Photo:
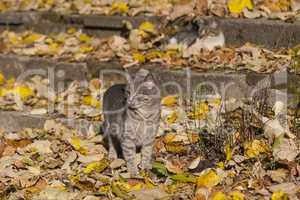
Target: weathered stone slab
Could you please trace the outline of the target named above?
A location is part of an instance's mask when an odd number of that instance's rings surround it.
[[[140,24],[145,21],[149,21],[155,23],[159,23],[159,21],[163,18],[159,17],[139,16],[138,17],[118,16],[107,16],[95,15],[92,15],[88,16],[84,16],[83,19],[83,23],[85,27],[93,28],[114,29],[120,29],[124,26],[123,22],[126,21],[127,21],[131,22],[134,27],[136,27]]]
[[[179,70],[173,70],[157,64],[146,64],[141,67],[148,69],[153,72],[161,83],[163,95],[174,94],[182,94],[182,96],[190,96],[198,88],[204,86],[209,88],[216,93],[228,98],[249,98],[255,90],[266,88],[276,89],[292,95],[289,99],[289,101],[293,100],[294,104],[299,100],[300,76],[285,72],[278,72],[270,74],[262,74],[251,72],[232,72],[224,70],[222,71],[198,72],[187,68]],[[133,75],[139,67],[132,67],[125,70],[119,62],[115,61],[107,62],[89,61],[85,63],[75,63],[61,62],[51,59],[33,57],[10,55],[0,55],[0,69],[7,77],[12,76],[19,80],[23,80],[29,78],[34,75],[40,75],[49,79],[52,86],[56,87],[63,84],[65,86],[69,83],[74,80],[85,82],[95,77],[100,78],[105,86],[117,83],[125,83],[127,78],[126,75]]]
[[[0,13],[0,25],[14,25],[31,24],[36,23],[40,21],[41,20],[41,16],[40,13],[34,12],[3,12],[5,13]]]
[[[295,107],[300,99],[300,76],[284,72],[278,72],[270,74],[260,74],[252,72],[233,72],[223,71],[202,73],[187,68],[180,70],[172,70],[160,65],[149,64],[141,66],[150,70],[158,79],[161,85],[163,95],[175,94],[185,98],[188,96],[208,94],[218,94],[227,99],[232,98],[239,99],[243,99],[252,97],[255,91],[265,88],[270,88],[270,97],[268,100],[269,105],[273,105],[276,100],[286,100],[289,106]],[[65,87],[71,81],[76,80],[85,82],[95,77],[99,77],[104,85],[109,85],[117,83],[125,83],[128,75],[132,76],[139,67],[133,67],[125,70],[119,62],[101,62],[91,61],[84,63],[76,63],[60,62],[50,59],[33,57],[10,55],[0,55],[0,70],[6,77],[13,76],[18,80],[28,78],[33,75],[41,75],[49,78],[51,84],[56,86],[60,84]],[[42,128],[46,119],[54,118],[50,116],[31,115],[23,112],[10,112],[0,111],[0,128],[12,131],[17,131],[25,127],[32,128]],[[61,118],[57,119],[54,115],[55,119],[79,131],[78,133],[85,134],[92,123],[83,119],[69,119]],[[94,124],[100,124],[96,122]]]
[[[9,132],[15,132],[23,130],[24,128],[43,129],[44,125],[46,121],[51,119],[68,127],[77,130],[77,133],[82,135],[87,134],[91,125],[92,125],[96,132],[100,130],[96,130],[101,126],[101,122],[94,122],[84,119],[75,119],[61,118],[57,118],[52,116],[42,115],[33,115],[29,113],[18,111],[0,111],[0,129],[3,129]]]
[[[0,61],[1,65],[0,70],[8,77],[12,76],[16,78],[23,79],[29,78],[32,75],[40,75],[44,77],[49,77],[49,79],[59,78],[65,81],[78,80],[86,80],[88,77],[88,69],[86,63],[74,63],[62,62],[44,58],[23,56],[13,55],[8,55],[0,54]]]
[[[286,22],[278,20],[256,19],[221,19],[220,24],[225,36],[226,40],[226,44],[231,45],[241,45],[247,42],[263,45],[269,48],[288,47],[292,47],[300,43],[300,22],[298,21],[291,23]]]
[[[123,26],[123,21],[130,21],[135,28],[141,23],[145,21],[150,21],[157,24],[161,23],[164,18],[162,17],[136,16],[137,17],[119,16],[84,15],[63,15],[51,12],[9,12],[7,13],[0,13],[0,30],[16,26],[21,27],[24,29],[29,28],[35,31],[47,34],[54,32],[64,31],[71,26],[83,29],[84,32],[101,37],[105,37],[114,34],[119,35]],[[247,42],[262,45],[268,48],[288,47],[292,47],[300,43],[300,21],[291,22],[291,23],[278,20],[258,19],[243,19],[239,18],[235,19],[229,18],[218,19],[210,17],[204,17],[205,20],[216,20],[220,22],[220,25],[225,35],[227,46],[240,46]]]
[[[26,114],[26,113],[10,111],[0,111],[0,128],[5,130],[8,131],[19,131],[25,128],[42,128],[45,122],[48,118],[44,116],[35,115],[37,116],[35,116]]]

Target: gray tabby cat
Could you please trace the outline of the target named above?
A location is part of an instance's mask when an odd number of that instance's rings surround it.
[[[160,91],[152,74],[147,69],[139,69],[132,83],[127,85],[123,84],[114,85],[106,91],[103,98],[104,124],[104,130],[109,142],[109,159],[115,159],[119,156],[124,156],[128,170],[132,176],[138,175],[137,163],[135,163],[135,159],[136,151],[140,149],[142,157],[140,168],[146,170],[151,168],[152,151],[155,138],[159,126],[160,114],[160,98],[161,100]]]

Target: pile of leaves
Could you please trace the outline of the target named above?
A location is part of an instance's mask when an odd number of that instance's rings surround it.
[[[300,2],[297,0],[265,0],[261,1],[253,0],[231,0],[227,1],[223,0],[215,0],[211,1],[205,0],[200,1],[188,0],[137,0],[119,1],[97,0],[77,0],[73,1],[63,0],[5,0],[0,2],[0,12],[11,11],[28,11],[32,10],[45,11],[53,11],[64,14],[69,13],[90,14],[113,15],[124,15],[135,16],[141,14],[167,16],[173,19],[182,15],[213,15],[221,17],[239,17],[254,18],[265,17],[274,19],[280,19],[284,20],[293,18],[295,19],[299,18]]]
[[[103,61],[118,60],[125,68],[140,64],[151,63],[175,69],[183,68],[187,66],[200,71],[219,70],[224,69],[229,71],[248,70],[265,73],[284,70],[293,67],[292,62],[293,52],[286,49],[280,49],[272,51],[266,49],[249,43],[237,48],[229,48],[224,46],[224,39],[221,31],[219,35],[211,36],[206,36],[202,38],[198,38],[190,47],[183,44],[171,44],[167,42],[171,36],[164,33],[160,33],[155,25],[149,22],[144,22],[136,29],[131,29],[128,38],[117,36],[101,39],[87,35],[78,30],[71,28],[66,32],[55,34],[45,35],[29,31],[19,32],[5,31],[0,34],[0,39],[1,53],[34,56],[39,56],[52,58],[57,60],[72,61],[84,61],[94,59],[98,61]]]

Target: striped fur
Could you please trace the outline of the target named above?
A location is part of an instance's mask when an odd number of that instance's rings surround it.
[[[152,151],[155,138],[158,129],[160,117],[160,92],[158,88],[157,83],[154,79],[151,73],[146,70],[141,69],[137,73],[135,78],[131,85],[115,85],[108,89],[104,96],[103,100],[105,132],[109,139],[109,155],[110,159],[115,159],[119,156],[123,156],[126,161],[128,170],[132,176],[138,175],[138,170],[137,163],[135,163],[135,156],[138,149],[141,150],[142,159],[140,165],[141,169],[147,169],[151,168]]]

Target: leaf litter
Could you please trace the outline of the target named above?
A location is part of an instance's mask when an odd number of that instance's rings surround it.
[[[150,22],[145,21],[138,28],[134,29],[129,27],[129,33],[128,37],[114,36],[103,38],[99,38],[88,35],[79,30],[71,28],[66,32],[62,32],[55,34],[44,35],[30,31],[17,32],[5,31],[0,34],[0,42],[3,46],[0,51],[0,53],[27,56],[32,56],[50,58],[56,61],[83,62],[94,60],[98,62],[117,61],[121,63],[125,69],[137,65],[144,64],[163,65],[171,69],[181,69],[188,66],[197,71],[225,70],[228,71],[240,71],[244,70],[253,71],[260,73],[268,73],[287,70],[298,73],[298,53],[299,48],[270,50],[253,44],[247,43],[239,47],[226,47],[224,36],[218,25],[213,22],[207,25],[203,22],[191,22],[194,23],[200,23],[201,28],[199,28],[200,33],[193,31],[177,29],[173,30],[176,25],[168,25],[163,28],[158,27]],[[87,97],[85,102],[93,102],[97,105],[93,98]],[[194,41],[185,41],[184,38],[194,38]],[[3,78],[0,77],[0,83],[3,84]],[[186,34],[194,34],[187,37]],[[191,23],[184,20],[184,23]]]
[[[125,161],[121,159],[110,161],[107,157],[107,152],[101,132],[90,135],[82,135],[75,129],[67,127],[61,123],[53,120],[47,120],[43,129],[27,129],[17,132],[11,132],[1,131],[0,181],[1,199],[110,199],[114,198],[129,199],[155,199],[159,198],[164,199],[252,199],[256,198],[279,199],[289,198],[296,200],[299,196],[299,176],[300,172],[299,157],[299,139],[292,137],[293,132],[275,135],[264,134],[264,126],[253,119],[250,129],[255,130],[254,136],[250,137],[242,127],[241,109],[254,115],[258,115],[246,106],[224,114],[217,113],[223,119],[211,126],[208,117],[215,109],[219,110],[221,105],[219,97],[213,97],[213,99],[199,100],[189,107],[187,103],[180,101],[178,96],[166,96],[161,101],[163,111],[161,124],[154,148],[154,160],[151,172],[141,173],[141,178],[132,178],[128,176]],[[79,91],[75,83],[72,83],[63,95],[69,95]],[[94,79],[85,88],[90,89],[101,84]],[[163,120],[169,117],[168,113],[176,113],[177,117],[175,120]],[[264,115],[265,118],[274,118],[272,112],[266,112],[272,114]],[[222,127],[224,123],[229,123],[226,128]],[[26,85],[34,86],[34,84],[25,82]],[[101,116],[93,120],[101,121]],[[4,83],[3,88],[6,84],[6,80],[4,76]],[[277,113],[279,109],[273,108]],[[87,116],[80,117],[92,119]]]
[[[283,129],[276,118],[276,111],[268,116],[268,123],[264,126],[255,119],[245,131],[242,112],[249,112],[246,108],[241,107],[225,114],[218,113],[221,105],[219,98],[194,102],[192,106],[180,102],[178,96],[168,96],[162,99],[162,119],[159,133],[156,139],[154,150],[155,159],[152,171],[148,173],[141,173],[139,180],[128,177],[125,161],[121,159],[109,161],[103,138],[94,130],[89,130],[89,134],[83,135],[77,130],[65,126],[61,123],[53,120],[47,120],[43,130],[28,129],[15,133],[0,131],[0,199],[7,199],[123,199],[233,199],[300,199],[299,177],[300,173],[299,158],[299,138],[295,138],[293,130],[289,132]],[[77,62],[92,58],[102,61],[112,60],[116,57],[127,67],[143,63],[162,63],[171,68],[181,68],[188,65],[196,70],[223,69],[229,66],[233,71],[246,69],[266,73],[284,69],[292,63],[292,70],[297,71],[299,48],[275,50],[271,51],[249,43],[237,48],[225,47],[218,34],[211,47],[200,36],[192,46],[176,42],[169,45],[162,44],[158,50],[152,49],[167,36],[157,30],[161,30],[150,22],[144,22],[136,29],[130,28],[128,38],[116,36],[103,39],[93,37],[71,28],[66,32],[50,35],[45,35],[29,31],[19,33],[8,31],[1,33],[0,42],[5,47],[1,53],[44,57]],[[88,85],[82,85],[77,81],[72,82],[66,90],[58,94],[54,91],[48,90],[49,81],[40,77],[34,77],[28,81],[19,84],[0,73],[0,110],[19,110],[39,115],[52,115],[47,110],[49,104],[55,104],[55,113],[70,118],[84,118],[99,123],[103,120],[101,98],[105,90],[98,79],[91,80]],[[97,10],[93,5],[97,1],[74,1],[82,13],[101,12],[105,9],[106,14],[115,14],[130,15],[134,10],[130,3],[117,2]],[[241,16],[242,12],[251,15],[256,12],[257,4],[249,1],[242,1],[241,5],[236,5],[238,1],[229,1],[228,9],[235,16]],[[175,19],[187,13],[193,6],[188,5],[182,10],[160,2],[162,10],[137,7],[135,11],[168,13],[166,7],[173,11]],[[290,7],[289,3],[263,2],[258,13],[263,15],[271,8],[270,16],[276,12],[289,12]],[[218,0],[203,5],[199,12],[205,10],[215,15],[223,16],[229,14],[225,3]],[[21,1],[24,9],[56,9],[54,1],[48,1],[48,7],[33,5],[31,1]],[[0,4],[0,10],[10,9],[5,2]],[[71,2],[64,2],[61,10]],[[215,120],[220,114],[222,121]],[[19,99],[21,103],[15,103],[15,99]],[[77,13],[76,6],[71,6]],[[258,113],[250,111],[253,116]],[[223,126],[228,123],[230,128]]]
[[[227,1],[223,0],[204,0],[200,1],[186,0],[134,0],[119,1],[107,0],[77,0],[73,1],[63,0],[3,0],[0,4],[0,12],[21,11],[52,11],[63,14],[91,14],[110,15],[133,16],[143,15],[158,16],[167,16],[171,19],[175,19],[183,15],[217,16],[220,17],[234,17],[257,18],[263,17],[267,18],[284,20],[291,19],[299,19],[300,2],[297,0],[267,0],[263,1],[243,0],[231,0]]]

